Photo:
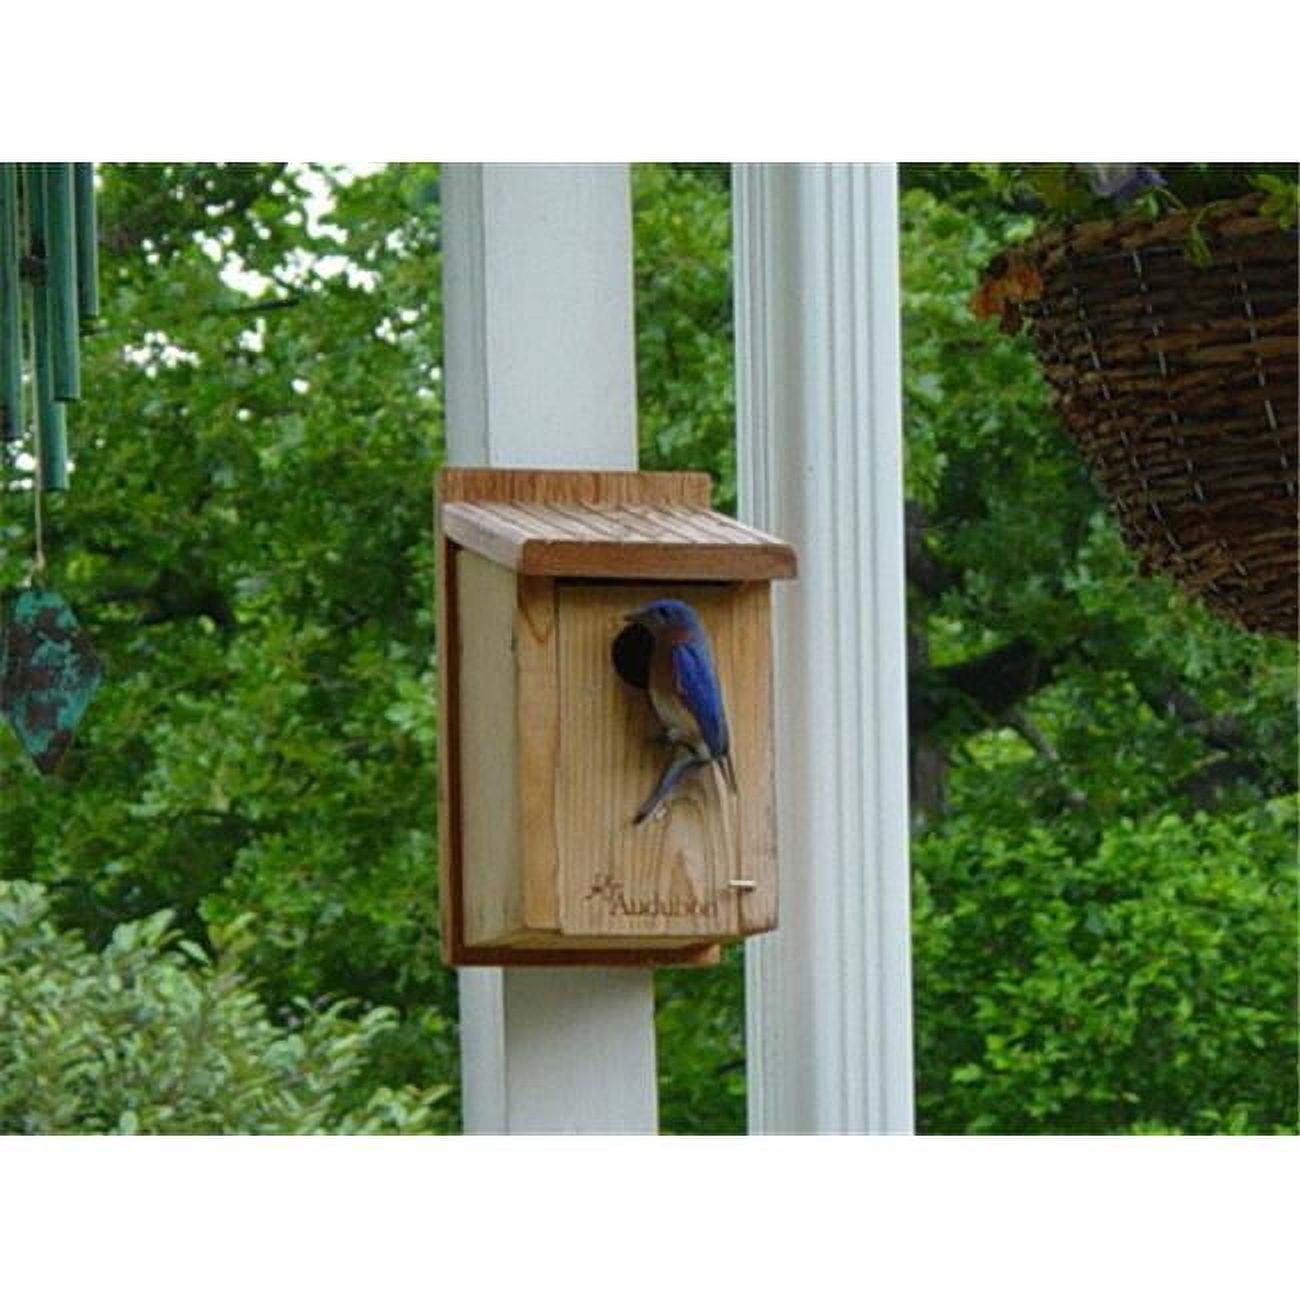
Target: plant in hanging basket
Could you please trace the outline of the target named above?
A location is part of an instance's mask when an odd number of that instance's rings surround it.
[[[1256,632],[1297,635],[1297,238],[1292,214],[1295,185],[1266,172],[1244,197],[1183,208],[1154,168],[1159,187],[1151,187],[1139,212],[1048,229],[999,256],[987,269],[972,304],[976,316],[999,318],[1005,331],[1027,328],[1064,419],[1105,492],[1144,571],[1165,573],[1215,611]]]

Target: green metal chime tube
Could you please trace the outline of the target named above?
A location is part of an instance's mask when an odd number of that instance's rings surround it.
[[[0,167],[0,443],[20,437],[22,432],[22,370],[20,224],[17,164],[3,163]]]
[[[79,338],[98,314],[94,168],[92,163],[4,163],[0,165],[0,439],[23,437],[24,351],[31,378],[29,403],[34,414],[40,487],[45,491],[65,490],[68,483],[65,403],[81,399]],[[27,335],[25,339],[22,321],[24,301],[29,304]]]
[[[29,225],[29,250],[35,270],[31,291],[32,313],[32,365],[34,376],[35,408],[41,490],[60,491],[67,489],[67,447],[64,408],[55,397],[52,329],[48,277],[45,272],[48,258],[48,227],[45,198],[44,168],[42,164],[26,164],[23,173]]]
[[[98,282],[98,237],[94,164],[90,162],[74,163],[74,181],[76,244],[76,269],[79,319],[82,333],[88,332],[99,315]]]
[[[43,167],[45,186],[47,293],[50,316],[50,343],[53,366],[53,395],[60,402],[80,400],[80,358],[77,289],[77,249],[74,200],[73,163],[45,163]]]

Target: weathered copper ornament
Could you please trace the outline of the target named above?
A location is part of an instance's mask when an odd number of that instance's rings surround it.
[[[101,681],[102,664],[68,604],[55,592],[28,587],[10,596],[0,630],[0,707],[23,748],[43,774],[52,773],[72,741],[73,733]]]

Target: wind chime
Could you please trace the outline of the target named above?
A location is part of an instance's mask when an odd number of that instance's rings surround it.
[[[66,405],[81,398],[79,336],[91,329],[98,313],[94,164],[88,163],[0,163],[0,462],[11,474],[30,465],[34,555],[24,585],[5,594],[0,620],[0,707],[22,746],[43,774],[56,768],[101,679],[102,665],[66,601],[56,592],[42,586],[46,562],[43,531],[43,496],[68,489]],[[22,479],[11,477],[4,485],[6,498],[23,487]]]

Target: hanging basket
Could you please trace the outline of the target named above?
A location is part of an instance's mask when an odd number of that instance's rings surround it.
[[[1163,572],[1218,613],[1254,631],[1297,635],[1297,235],[1258,213],[1259,198],[1253,197],[1153,221],[1131,218],[1078,225],[1048,233],[1001,256],[988,270],[973,303],[977,315],[999,315],[1008,331],[1026,323],[1064,419],[1111,502],[1127,541],[1138,551],[1143,570]],[[1189,236],[1198,231],[1209,257],[1189,258]]]

